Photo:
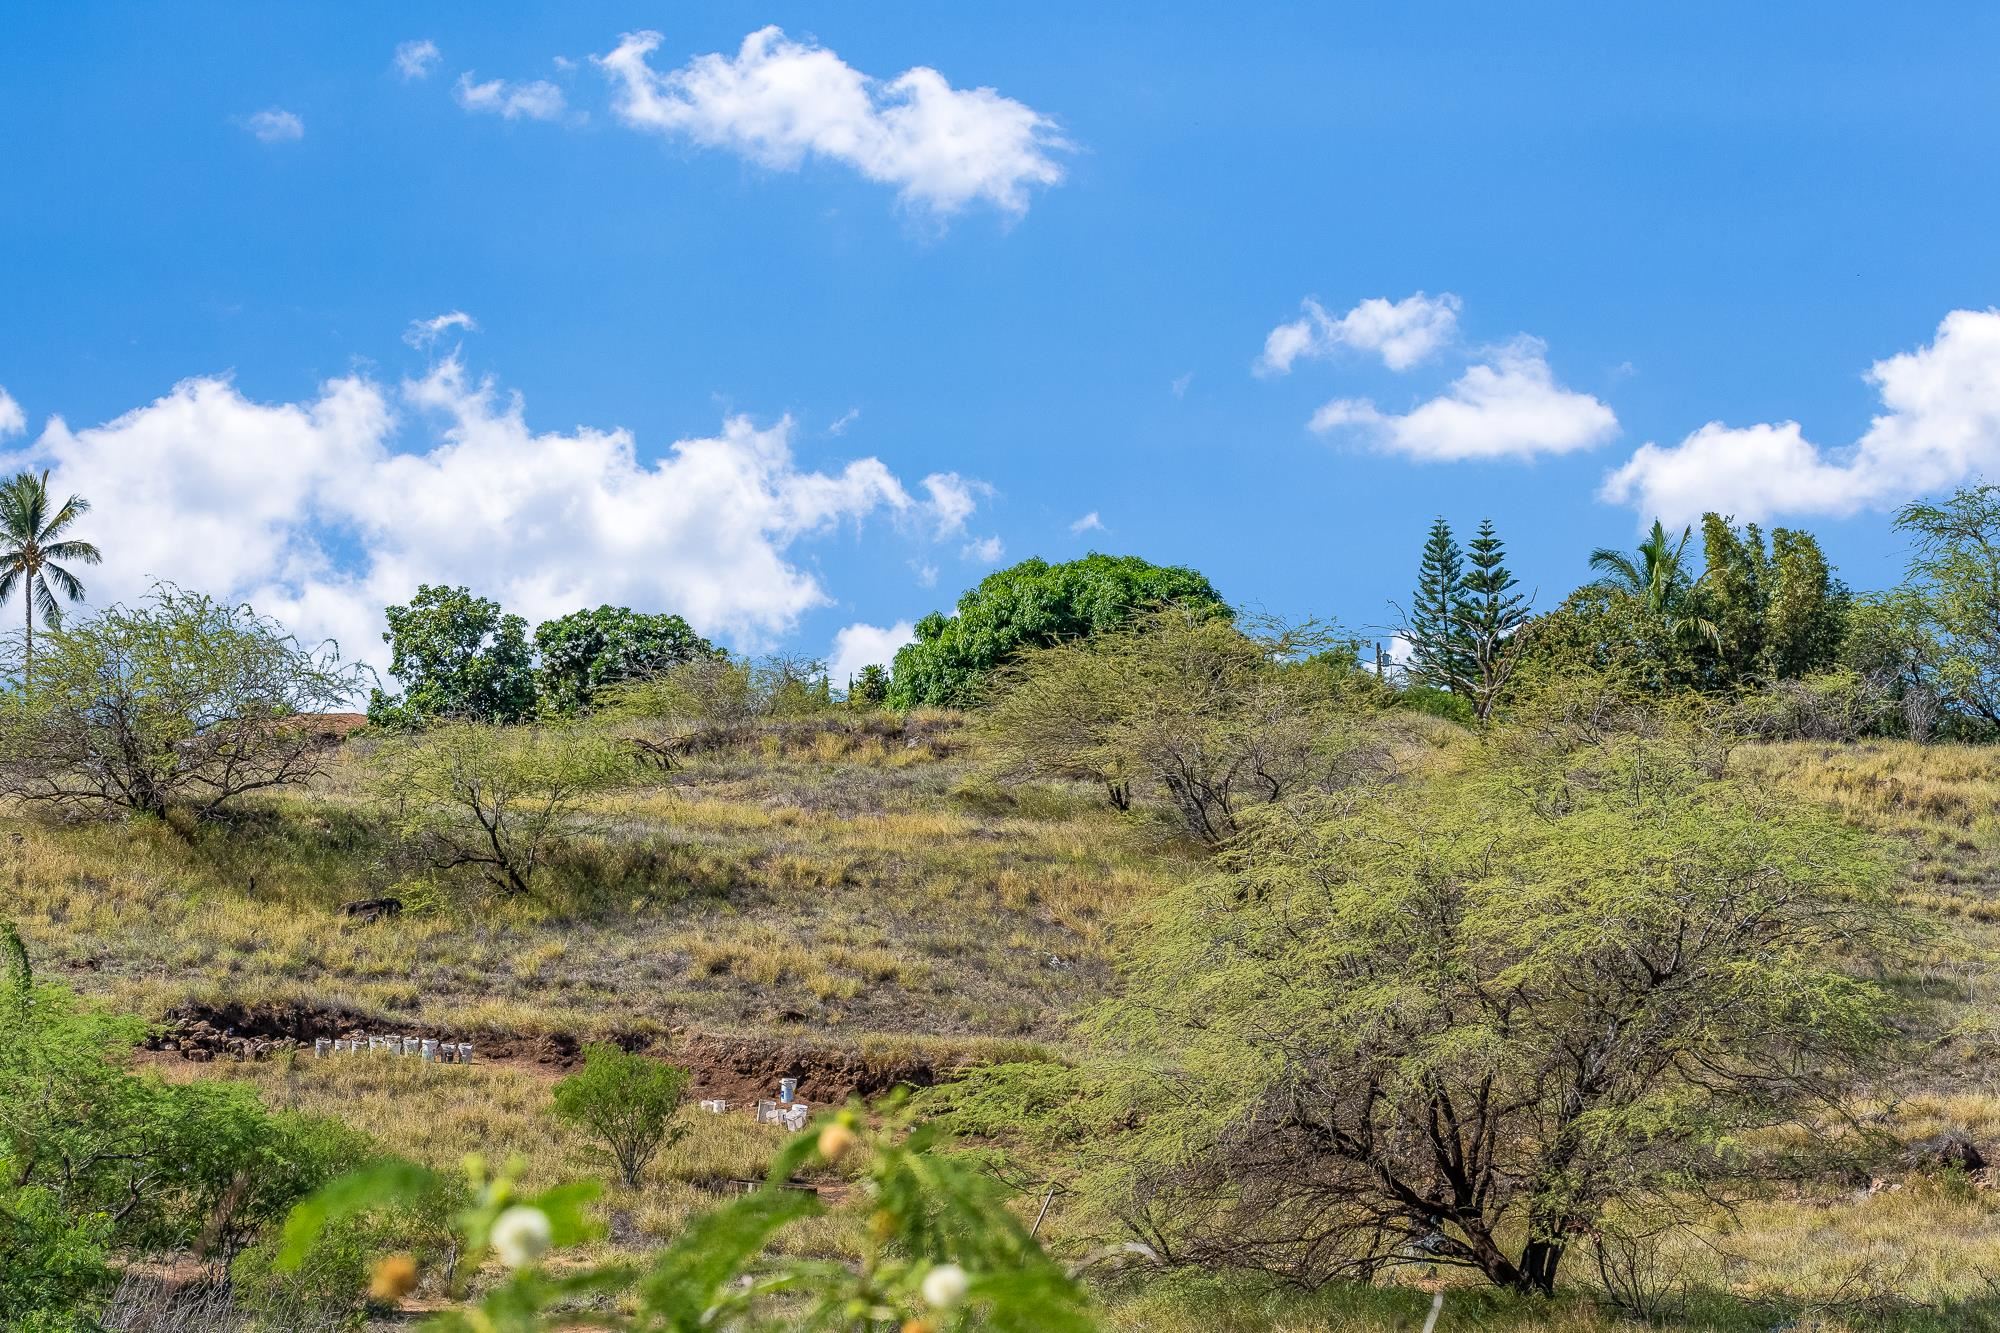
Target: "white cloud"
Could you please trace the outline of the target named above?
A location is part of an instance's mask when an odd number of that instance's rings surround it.
[[[301,140],[305,132],[304,124],[299,116],[290,111],[274,107],[259,111],[245,118],[243,122],[245,128],[260,141],[268,144]]]
[[[1091,511],[1071,523],[1068,528],[1072,534],[1080,534],[1090,531],[1102,531],[1104,527],[1098,511]]]
[[[930,474],[923,478],[921,484],[929,497],[927,507],[936,521],[935,534],[940,539],[962,531],[967,520],[976,510],[979,496],[991,494],[992,488],[984,482],[965,478],[955,472]]]
[[[403,336],[403,341],[414,348],[427,349],[447,333],[455,329],[467,332],[477,332],[479,327],[475,319],[463,311],[454,311],[430,318],[412,321]]]
[[[735,56],[704,54],[667,73],[656,72],[647,59],[664,41],[658,32],[627,33],[614,50],[596,60],[615,85],[614,112],[626,125],[736,152],[774,169],[794,169],[809,155],[843,163],[873,181],[894,186],[903,201],[945,216],[981,199],[1014,216],[1025,212],[1032,187],[1056,185],[1064,174],[1054,155],[1068,147],[1051,118],[990,88],[954,89],[939,72],[919,65],[885,81],[853,69],[830,50],[790,39],[775,25],[748,34]]]
[[[409,81],[426,78],[440,61],[441,53],[435,42],[429,39],[416,39],[402,42],[395,48],[394,65],[403,79]]]
[[[1754,522],[1779,513],[1841,515],[1889,505],[1981,475],[2000,473],[2000,310],[1954,310],[1943,319],[1931,344],[1875,362],[1865,376],[1877,389],[1883,408],[1856,443],[1836,452],[1812,443],[1796,421],[1735,427],[1711,421],[1673,446],[1646,443],[1606,478],[1599,497],[1615,503],[1631,503],[1644,515],[1682,523],[1709,509]]]
[[[18,403],[4,388],[0,386],[0,439],[24,433],[28,422],[25,413]]]
[[[862,669],[870,664],[890,667],[897,649],[915,639],[914,625],[908,621],[900,621],[887,628],[861,623],[849,625],[836,633],[828,663],[829,680],[837,687],[843,688],[848,680],[859,675]]]
[[[1541,340],[1523,337],[1490,352],[1487,361],[1469,366],[1445,393],[1404,414],[1384,414],[1368,399],[1336,399],[1322,406],[1308,424],[1317,433],[1353,428],[1386,450],[1424,461],[1513,458],[1566,453],[1599,445],[1616,434],[1617,420],[1611,409],[1593,396],[1568,390],[1555,384]]]
[[[545,80],[516,83],[498,79],[475,83],[471,72],[461,73],[453,92],[460,106],[470,112],[496,114],[506,119],[554,120],[566,110],[566,97],[558,86]]]
[[[1176,377],[1170,382],[1170,391],[1176,399],[1183,398],[1194,377],[1193,372],[1189,371]]]
[[[963,558],[985,564],[996,564],[1003,558],[1005,550],[1004,544],[999,536],[995,535],[970,541],[960,550]]]
[[[703,632],[753,647],[789,630],[802,612],[830,601],[818,578],[791,556],[797,544],[872,515],[908,513],[917,504],[881,461],[863,457],[828,472],[803,470],[791,456],[792,421],[762,427],[732,416],[715,436],[675,441],[657,461],[644,461],[625,430],[537,433],[528,426],[521,400],[470,378],[454,356],[396,387],[357,374],[329,382],[298,403],[252,402],[225,379],[197,377],[116,420],[78,431],[55,419],[36,443],[0,464],[53,466],[55,487],[92,498],[89,536],[103,547],[106,563],[87,578],[94,604],[141,594],[154,577],[249,601],[305,635],[335,637],[348,654],[382,662],[382,606],[408,598],[420,583],[465,584],[534,620],[602,602],[681,612]]]
[[[848,411],[829,425],[828,434],[836,437],[844,434],[848,428],[860,418],[862,409],[854,408]]]
[[[1420,291],[1395,303],[1381,297],[1364,300],[1337,318],[1312,299],[1304,300],[1301,318],[1273,329],[1254,368],[1262,375],[1284,375],[1302,358],[1326,358],[1342,346],[1378,355],[1389,369],[1401,371],[1423,361],[1454,338],[1461,299],[1450,292],[1433,298]]]

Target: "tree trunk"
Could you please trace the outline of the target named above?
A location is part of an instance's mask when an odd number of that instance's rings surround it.
[[[1564,1252],[1564,1245],[1560,1240],[1536,1239],[1528,1242],[1522,1253],[1516,1285],[1522,1291],[1547,1296],[1553,1296],[1557,1270]]]
[[[22,590],[25,618],[24,661],[23,684],[24,693],[29,687],[32,669],[33,635],[33,613],[32,588],[25,583]]]

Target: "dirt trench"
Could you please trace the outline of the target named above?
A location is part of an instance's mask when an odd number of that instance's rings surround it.
[[[475,1063],[496,1063],[562,1073],[583,1063],[583,1041],[565,1031],[536,1034],[391,1022],[343,1008],[295,1003],[188,1004],[169,1011],[145,1044],[149,1050],[195,1062],[267,1059],[287,1050],[311,1049],[316,1040],[346,1040],[371,1035],[473,1042]],[[685,1066],[693,1076],[692,1096],[743,1102],[776,1096],[781,1078],[798,1079],[797,1097],[813,1104],[841,1103],[852,1097],[875,1098],[900,1086],[927,1087],[949,1077],[956,1064],[914,1054],[891,1058],[846,1047],[784,1038],[709,1033],[683,1028],[664,1038],[626,1034],[612,1038],[619,1046]]]

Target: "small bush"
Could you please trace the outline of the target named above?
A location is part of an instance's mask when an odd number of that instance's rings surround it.
[[[688,1129],[674,1121],[691,1077],[687,1070],[626,1052],[612,1045],[598,1045],[586,1049],[584,1069],[556,1084],[554,1110],[559,1117],[591,1132],[613,1156],[626,1187],[636,1187],[644,1170],[661,1149],[678,1141]]]

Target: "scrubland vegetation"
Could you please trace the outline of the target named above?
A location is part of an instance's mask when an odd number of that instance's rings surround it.
[[[49,612],[0,709],[0,874],[13,924],[0,1044],[0,1298],[12,1327],[80,1330],[189,1280],[221,1302],[215,1328],[335,1327],[435,1313],[442,1327],[1212,1329],[1614,1329],[1949,1329],[2000,1326],[2000,1191],[1982,1156],[2000,1143],[1994,1078],[2000,756],[1988,699],[2000,606],[1981,544],[2000,512],[1978,491],[1910,511],[1912,582],[1877,596],[1841,587],[1808,534],[1705,525],[1700,573],[1684,533],[1592,558],[1604,577],[1542,613],[1521,598],[1490,526],[1462,553],[1441,521],[1424,550],[1403,665],[1379,670],[1335,627],[1255,623],[1191,572],[1108,558],[1005,570],[926,623],[893,667],[838,687],[815,662],[731,658],[674,618],[599,607],[535,629],[467,590],[427,588],[388,615],[398,688],[373,693],[365,726],[324,706],[356,695],[349,666],[258,616],[177,589],[68,623]],[[482,1052],[470,1067],[351,1052],[315,1059],[312,1041],[364,1031],[456,1034]],[[740,1106],[798,1075],[819,1119],[792,1137]]]

